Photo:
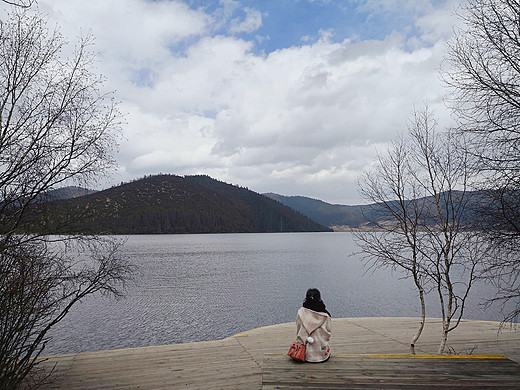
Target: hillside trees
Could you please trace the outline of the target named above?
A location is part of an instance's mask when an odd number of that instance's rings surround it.
[[[37,12],[18,7],[0,21],[0,373],[0,389],[16,389],[33,371],[48,339],[48,331],[66,315],[70,308],[87,295],[99,292],[119,295],[122,284],[129,275],[130,267],[118,255],[118,243],[97,237],[75,237],[49,236],[53,230],[42,230],[42,234],[25,234],[26,216],[35,203],[45,203],[47,191],[67,183],[88,184],[109,170],[114,164],[112,154],[115,149],[120,115],[111,96],[101,92],[102,80],[91,72],[93,56],[87,50],[93,39],[89,37],[80,40],[70,58],[63,58],[61,52],[67,43],[57,30],[48,31],[45,21]]]
[[[516,309],[506,314],[506,320],[514,320],[520,313],[520,217],[520,0],[469,0],[458,13],[462,24],[455,31],[455,37],[449,45],[447,59],[444,65],[444,79],[452,91],[451,107],[459,125],[459,129],[469,140],[466,151],[473,158],[478,176],[477,188],[486,194],[479,209],[479,226],[495,249],[494,261],[488,264],[487,274],[500,290],[496,300],[516,302]]]
[[[479,268],[487,254],[478,236],[467,227],[464,218],[468,210],[467,190],[470,177],[469,165],[466,153],[456,150],[458,143],[451,131],[440,132],[430,112],[426,108],[415,112],[408,126],[408,133],[398,138],[378,160],[372,170],[366,171],[360,180],[361,193],[365,199],[382,207],[375,209],[376,214],[366,216],[373,221],[377,231],[359,232],[354,236],[373,267],[391,267],[412,278],[418,291],[421,308],[421,320],[419,328],[411,343],[412,353],[423,328],[426,310],[424,296],[427,291],[437,295],[443,324],[438,354],[444,353],[449,333],[458,326],[463,314],[466,300],[478,274]]]
[[[27,221],[33,221],[34,225],[25,226],[32,231],[39,232],[42,226],[52,227],[65,233],[100,234],[156,234],[199,233],[326,231],[331,230],[273,200],[252,191],[203,176],[154,175],[116,187],[94,193],[78,198],[64,199],[36,207],[32,207],[27,214]],[[83,211],[82,219],[77,220],[77,213]]]

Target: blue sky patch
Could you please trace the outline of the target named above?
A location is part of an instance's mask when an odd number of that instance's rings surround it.
[[[323,32],[327,32],[330,39],[335,42],[340,42],[346,39],[357,41],[370,40],[382,40],[393,32],[398,32],[406,38],[419,34],[414,22],[425,7],[415,7],[412,1],[408,7],[403,7],[401,2],[383,1],[377,2],[337,0],[339,1],[323,0],[224,0],[218,1],[190,0],[186,3],[193,9],[203,9],[214,18],[215,33],[226,35],[233,35],[246,40],[256,42],[255,51],[268,53],[280,49],[314,43],[319,39]],[[262,25],[253,31],[248,31],[233,33],[233,24],[248,17],[244,9],[252,9],[261,13]],[[445,4],[444,0],[431,1],[431,7],[435,8]]]

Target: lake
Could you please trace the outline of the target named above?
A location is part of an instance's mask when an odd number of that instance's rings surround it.
[[[262,326],[293,321],[309,287],[319,288],[324,301],[333,317],[420,316],[418,296],[411,279],[403,279],[386,268],[368,272],[360,257],[351,254],[357,250],[351,233],[330,233],[288,233],[177,235],[147,235],[129,236],[122,255],[140,268],[134,281],[128,285],[125,298],[117,300],[98,296],[90,297],[72,309],[69,314],[52,332],[53,339],[44,351],[45,355],[201,341],[225,338],[243,331]],[[480,305],[483,297],[492,295],[489,286],[479,285],[474,291],[465,311],[465,319],[502,320],[500,312],[496,306],[486,310]],[[438,305],[433,296],[428,298],[427,316],[439,316]]]

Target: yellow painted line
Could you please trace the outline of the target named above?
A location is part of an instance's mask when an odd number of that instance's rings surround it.
[[[414,355],[410,354],[334,354],[333,352],[332,357],[336,356],[339,357],[348,357],[371,358],[407,358],[430,359],[489,359],[502,360],[507,358],[501,355],[428,355],[418,354]]]
[[[428,359],[482,359],[503,360],[507,360],[507,358],[501,355],[423,355],[401,354],[349,354],[331,353],[331,360],[335,357],[356,358],[405,358]],[[287,356],[286,354],[276,353],[267,353],[264,355],[271,356],[276,356],[280,357]]]

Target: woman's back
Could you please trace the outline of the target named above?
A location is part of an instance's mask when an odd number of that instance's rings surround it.
[[[326,309],[325,305],[321,299],[321,293],[316,289],[309,289],[302,307],[298,311],[296,323],[297,327],[297,341],[306,345],[306,361],[311,362],[320,362],[328,360],[330,356],[330,348],[329,343],[331,331],[331,318],[330,314]]]

